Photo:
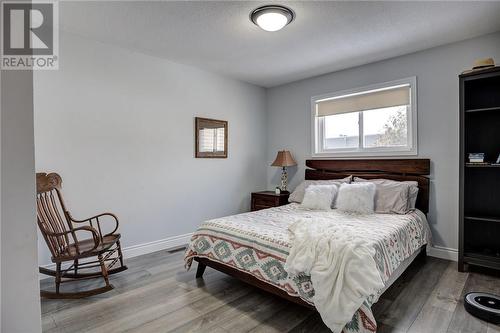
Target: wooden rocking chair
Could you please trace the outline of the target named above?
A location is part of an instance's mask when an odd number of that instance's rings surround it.
[[[114,288],[109,282],[108,275],[123,271],[127,269],[123,262],[123,258],[120,243],[120,234],[116,232],[119,225],[118,218],[110,213],[103,213],[84,220],[75,220],[65,207],[60,190],[61,190],[62,178],[56,173],[36,173],[37,189],[37,223],[51,253],[53,261],[56,265],[56,271],[41,267],[39,269],[40,273],[55,277],[55,292],[41,290],[41,297],[50,298],[80,298],[99,294],[110,290]],[[79,292],[60,292],[60,283],[92,278],[103,277],[106,286]],[[103,233],[100,220],[104,217],[111,217],[115,222],[114,228],[111,232]],[[90,233],[92,238],[80,239],[76,233]],[[62,269],[62,263],[69,262],[68,268]],[[82,223],[88,223],[88,225],[73,227]],[[119,267],[113,268],[117,262],[121,263]],[[79,270],[88,270],[84,273],[80,273]],[[92,256],[98,259],[92,261]]]

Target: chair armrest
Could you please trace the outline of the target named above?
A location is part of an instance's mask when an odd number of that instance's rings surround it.
[[[110,235],[115,233],[117,230],[119,226],[119,221],[116,215],[115,215],[111,213],[103,213],[87,218],[88,219],[78,220],[74,219],[68,211],[67,214],[70,220],[75,223],[83,223],[88,222],[91,224],[93,219],[97,222],[99,231],[99,235],[102,237]],[[109,216],[113,218],[115,222],[115,227],[112,232],[110,232],[104,235],[102,235],[100,222],[99,218],[105,216]]]
[[[92,235],[94,243],[94,247],[91,249],[87,251],[80,253],[79,249],[78,248],[78,242],[75,238],[75,243],[77,250],[78,253],[81,254],[89,252],[91,252],[96,249],[99,245],[100,244],[100,240],[99,233],[93,228],[89,226],[80,226],[82,227],[75,228],[71,230],[66,231],[57,233],[46,231],[44,232],[49,236],[58,237],[63,236],[67,236],[68,234],[72,234],[78,231],[87,231],[92,233]]]

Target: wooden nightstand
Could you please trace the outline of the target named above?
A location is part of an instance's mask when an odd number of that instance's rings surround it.
[[[288,204],[288,199],[290,192],[285,192],[277,195],[274,191],[262,191],[260,192],[253,192],[251,195],[251,210],[254,211],[273,207],[277,207],[283,205]]]

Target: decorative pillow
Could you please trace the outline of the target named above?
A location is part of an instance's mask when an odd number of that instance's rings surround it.
[[[304,200],[305,189],[310,185],[335,185],[339,186],[343,183],[350,183],[351,179],[351,176],[344,178],[340,179],[328,180],[305,180],[301,182],[289,196],[288,202],[293,202],[300,203]]]
[[[337,193],[337,185],[309,185],[305,190],[304,198],[301,204],[302,207],[311,209],[320,210],[331,210],[333,202]]]
[[[409,208],[410,210],[414,210],[416,207],[416,203],[419,191],[418,182],[414,181],[407,181],[405,182],[410,184],[409,199]]]
[[[372,179],[368,180],[361,178],[355,177],[355,183],[364,183],[368,182],[376,184],[375,209],[376,213],[388,213],[405,214],[410,210],[415,208],[416,199],[418,194],[418,183],[415,181],[397,181],[386,179]]]
[[[337,209],[341,211],[364,214],[370,214],[374,213],[374,205],[376,189],[375,184],[369,182],[363,183],[343,184],[339,187],[336,204]]]

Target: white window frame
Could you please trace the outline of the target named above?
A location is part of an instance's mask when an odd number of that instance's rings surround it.
[[[417,107],[417,78],[415,76],[407,78],[375,84],[358,88],[340,91],[311,97],[311,123],[312,145],[311,158],[340,157],[350,158],[355,157],[379,157],[383,156],[387,157],[410,156],[418,154],[418,135],[417,124],[418,120]],[[362,141],[364,140],[363,131],[362,117],[360,116],[359,126],[360,130],[359,144],[357,148],[348,148],[324,149],[320,143],[324,136],[324,126],[322,117],[316,117],[316,103],[321,100],[330,99],[340,96],[354,94],[397,86],[400,85],[409,85],[411,93],[410,99],[412,104],[407,108],[407,113],[410,113],[407,124],[408,142],[408,147],[380,147],[362,148]]]

